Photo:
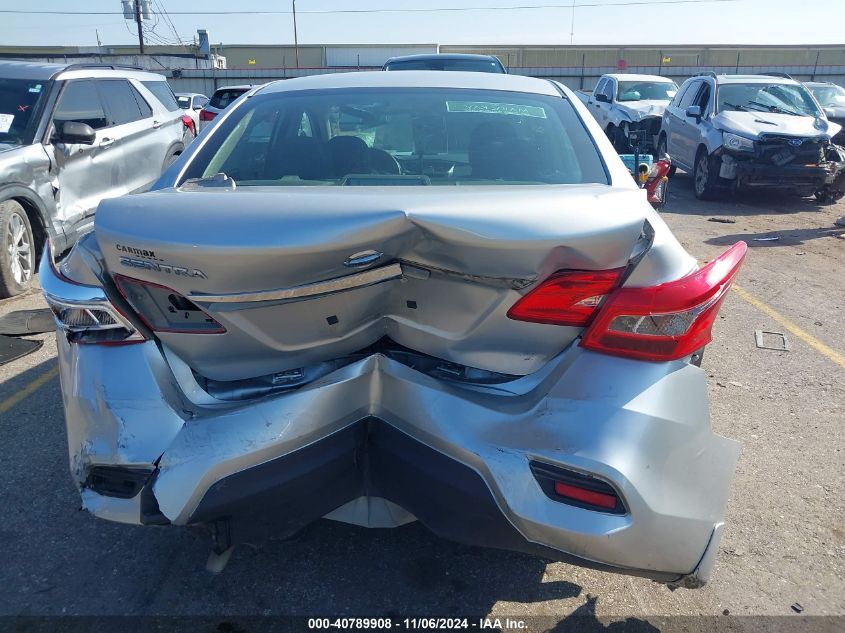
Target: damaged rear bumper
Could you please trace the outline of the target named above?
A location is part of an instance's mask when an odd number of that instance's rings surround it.
[[[199,387],[190,371],[151,343],[114,347],[69,345],[59,336],[59,352],[72,469],[87,509],[99,517],[130,523],[210,524],[226,530],[232,543],[289,534],[321,516],[370,525],[398,525],[416,518],[440,536],[466,543],[522,551],[557,560],[651,578],[675,586],[698,587],[706,581],[715,556],[739,444],[710,432],[705,380],[700,368],[684,363],[642,363],[592,353],[573,346],[534,374],[496,385],[461,385],[433,378],[377,353],[283,395],[236,403],[215,400]],[[532,470],[531,463],[587,474],[611,485],[624,502],[624,513],[614,514],[568,505],[546,495]],[[90,487],[92,467],[115,466],[152,473],[134,497],[109,496]]]

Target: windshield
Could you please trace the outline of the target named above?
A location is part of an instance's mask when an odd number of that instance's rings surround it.
[[[674,97],[679,87],[673,82],[635,81],[621,81],[619,84],[617,101],[622,102],[628,101],[651,100],[656,100],[669,101]]]
[[[834,85],[826,86],[812,87],[811,90],[816,98],[823,107],[845,107],[845,89],[839,86]]]
[[[36,112],[43,95],[46,91],[46,82],[42,80],[10,79],[0,78],[0,143],[19,144],[27,144],[32,142],[38,118]]]
[[[235,88],[233,89],[222,89],[215,92],[210,100],[209,105],[217,109],[225,109],[228,105],[234,101],[248,90],[247,88]]]
[[[814,100],[805,87],[796,84],[770,83],[754,82],[756,83],[733,83],[720,85],[718,89],[718,111],[744,111],[767,112],[801,116],[821,117],[821,113]]]
[[[178,104],[180,108],[185,109],[189,109],[191,102],[191,98],[187,96],[178,96],[178,94],[176,98]]]
[[[493,60],[474,60],[452,59],[440,59],[432,58],[427,59],[395,61],[388,63],[385,69],[389,71],[404,70],[425,70],[448,71],[480,72],[495,73],[503,74],[504,71],[500,64]]]
[[[349,185],[458,185],[608,183],[600,155],[570,103],[559,97],[481,90],[403,88],[399,89],[345,89],[259,95],[245,103],[215,131],[187,169],[186,178],[207,178],[223,171],[240,186]]]

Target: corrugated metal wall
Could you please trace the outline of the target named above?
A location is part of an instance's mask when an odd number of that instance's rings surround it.
[[[326,61],[326,66],[333,67],[381,67],[389,58],[399,56],[408,55],[437,53],[438,45],[416,45],[410,46],[360,47],[337,47],[329,46],[325,47]]]

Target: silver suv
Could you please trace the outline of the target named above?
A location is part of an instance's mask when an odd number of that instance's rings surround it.
[[[708,73],[689,78],[681,87],[665,111],[658,141],[658,154],[669,154],[676,165],[694,175],[694,191],[697,198],[710,198],[720,189],[755,188],[790,189],[802,195],[821,194],[836,173],[833,163],[839,157],[831,157],[831,139],[840,130],[840,126],[828,120],[816,100],[804,85],[785,76],[763,75],[718,75]]]
[[[164,76],[134,69],[109,66],[44,64],[0,61],[0,251],[0,297],[15,295],[29,288],[41,248],[49,238],[55,250],[64,251],[93,226],[94,211],[101,200],[148,189],[192,139],[181,119],[182,113]]]

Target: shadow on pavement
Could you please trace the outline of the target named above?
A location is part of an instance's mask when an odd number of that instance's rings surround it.
[[[687,174],[680,172],[671,178],[670,194],[665,213],[675,213],[679,215],[693,215],[736,216],[764,214],[783,214],[813,211],[821,211],[828,208],[829,204],[817,202],[814,197],[801,197],[786,190],[744,190],[733,192],[726,190],[719,193],[715,200],[697,200],[694,196],[692,178]]]
[[[557,626],[551,629],[552,633],[659,633],[659,629],[645,620],[631,617],[604,625],[596,615],[596,605],[598,598],[588,594],[585,603],[559,622]]]
[[[708,239],[705,243],[713,245],[731,245],[740,240],[746,241],[749,247],[757,248],[762,247],[795,246],[816,239],[845,236],[845,228],[833,228],[788,229],[757,233],[743,233],[719,236]],[[769,238],[779,238],[774,240]]]

